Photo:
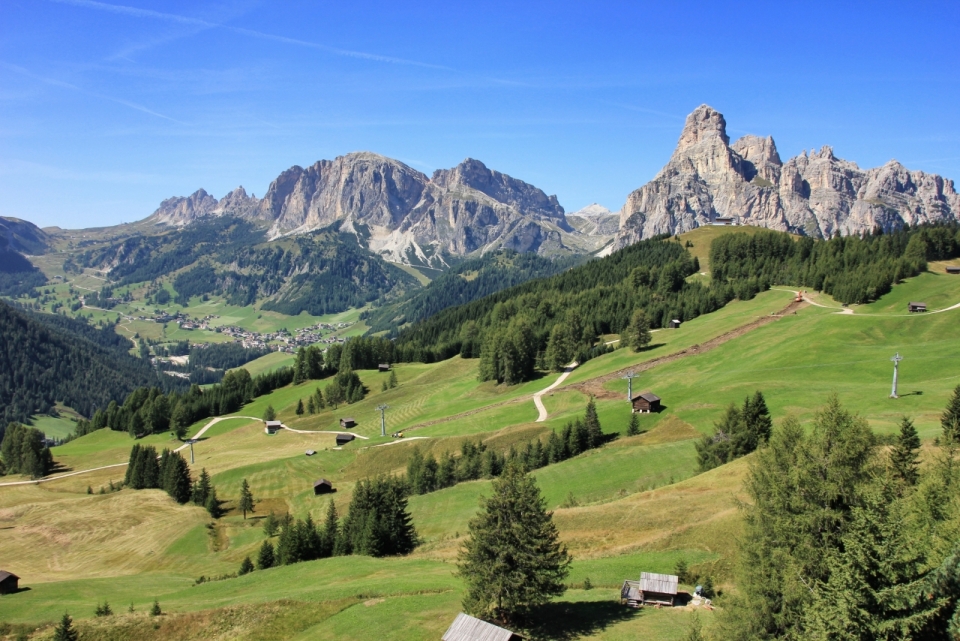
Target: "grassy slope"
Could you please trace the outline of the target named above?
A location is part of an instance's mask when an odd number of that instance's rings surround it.
[[[450,564],[488,481],[476,481],[410,500],[411,510],[425,544],[408,559],[333,559],[273,570],[237,579],[190,587],[195,576],[234,571],[242,557],[255,551],[263,537],[257,521],[271,509],[320,516],[330,498],[313,497],[309,484],[319,475],[333,479],[339,491],[332,497],[343,510],[355,481],[365,475],[402,470],[413,446],[440,452],[458,447],[463,438],[482,438],[497,448],[521,443],[583,412],[584,394],[562,387],[544,399],[552,415],[546,423],[536,424],[532,401],[482,409],[490,404],[526,396],[554,381],[556,374],[510,390],[476,382],[474,362],[454,358],[441,364],[397,366],[400,388],[381,393],[379,372],[360,372],[372,394],[362,403],[298,420],[292,412],[298,398],[306,397],[318,383],[282,389],[246,408],[240,413],[257,417],[270,402],[288,425],[310,429],[334,427],[338,416],[353,414],[363,435],[379,432],[374,405],[387,401],[389,431],[471,410],[480,412],[413,431],[433,438],[368,449],[379,437],[333,450],[332,435],[283,433],[266,438],[259,423],[240,420],[218,424],[196,448],[197,464],[210,470],[223,498],[235,500],[242,478],[248,478],[260,503],[247,523],[231,512],[212,532],[202,510],[174,506],[159,492],[131,492],[89,497],[85,486],[120,477],[124,468],[35,486],[0,489],[0,533],[0,548],[14,550],[31,590],[0,601],[0,618],[13,621],[52,620],[65,609],[86,618],[99,598],[125,604],[133,593],[140,608],[157,596],[168,610],[184,611],[287,599],[331,602],[355,598],[297,638],[368,638],[372,629],[382,638],[409,639],[439,636],[459,607],[460,586]],[[681,638],[689,622],[690,612],[650,612],[626,617],[607,606],[619,581],[644,569],[669,572],[679,557],[721,579],[728,577],[738,525],[736,502],[746,460],[695,477],[692,439],[711,428],[726,404],[761,388],[776,418],[793,411],[806,421],[829,392],[837,391],[844,403],[866,415],[877,430],[889,430],[902,412],[914,415],[925,439],[934,436],[946,395],[960,379],[949,367],[958,345],[953,313],[890,317],[905,299],[924,300],[933,308],[960,301],[960,279],[928,274],[911,280],[877,303],[858,308],[854,317],[811,306],[709,352],[661,366],[643,374],[636,388],[652,388],[665,399],[666,411],[640,420],[651,431],[535,473],[551,509],[572,495],[581,506],[557,508],[555,519],[576,560],[569,582],[577,586],[587,577],[602,590],[571,590],[563,599],[567,619],[597,623],[581,630],[583,638]],[[590,362],[568,379],[572,384],[695,344],[784,306],[790,294],[770,292],[654,337],[665,345],[637,355],[623,349]],[[125,435],[103,431],[56,449],[58,459],[72,466],[124,460],[132,441]],[[612,398],[597,401],[604,430],[622,432],[629,417],[624,380],[607,383]],[[901,392],[924,392],[889,401],[889,356],[898,349],[906,358],[901,367]],[[132,522],[129,535],[97,520],[105,510],[119,523]],[[122,577],[86,580],[104,566]],[[162,447],[170,437],[157,435],[148,441]],[[315,458],[302,456],[307,447],[319,450]]]

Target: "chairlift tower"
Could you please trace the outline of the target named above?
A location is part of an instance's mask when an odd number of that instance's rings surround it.
[[[385,429],[385,413],[384,415],[385,410],[389,408],[389,406],[385,404],[381,404],[375,408],[381,413],[381,436],[384,437],[386,436]]]
[[[898,368],[899,362],[903,360],[903,357],[900,356],[898,351],[893,358],[892,356],[890,360],[894,363],[894,370],[892,386],[892,390],[889,398],[898,399]]]
[[[620,378],[626,379],[628,382],[628,401],[632,401],[632,380],[640,375],[632,371],[628,371],[626,375]]]
[[[190,439],[186,442],[188,443],[190,447],[191,464],[192,466],[195,462],[194,457],[194,451],[193,446],[196,441],[194,439]]]

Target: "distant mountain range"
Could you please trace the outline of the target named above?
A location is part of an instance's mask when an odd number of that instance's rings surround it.
[[[487,168],[482,162],[470,158],[450,170],[438,170],[430,177],[400,162],[372,153],[360,152],[318,162],[305,169],[294,165],[275,179],[262,199],[247,194],[241,186],[219,201],[201,189],[188,197],[166,199],[147,221],[156,224],[184,226],[204,217],[230,215],[262,221],[269,226],[269,238],[305,233],[340,223],[340,230],[355,233],[369,249],[392,261],[442,268],[446,266],[444,255],[461,256],[502,248],[548,255],[586,253],[598,249],[608,242],[615,230],[606,227],[606,234],[582,233],[572,227],[556,197],[520,180]]]
[[[620,224],[613,248],[620,248],[656,234],[678,234],[727,216],[743,223],[817,237],[828,237],[839,231],[844,234],[861,233],[879,227],[889,230],[908,224],[957,220],[960,215],[960,200],[952,181],[933,174],[909,170],[893,159],[878,169],[861,170],[855,163],[837,158],[829,147],[782,162],[772,137],[744,136],[730,145],[723,115],[704,104],[689,115],[672,157],[653,180],[630,194],[620,213]]]

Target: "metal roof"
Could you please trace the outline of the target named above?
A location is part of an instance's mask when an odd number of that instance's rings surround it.
[[[442,641],[510,641],[514,636],[513,632],[462,613],[459,613],[451,625],[442,637]]]
[[[316,487],[322,485],[332,486],[332,482],[328,480],[324,479],[320,479],[316,481],[315,480],[314,487]]]
[[[650,392],[646,392],[641,394],[634,398],[641,398],[649,402],[660,401],[661,399],[660,397]]]
[[[266,423],[267,427],[282,427],[282,425],[281,421],[267,421]]]
[[[640,581],[640,589],[645,592],[654,592],[658,593],[676,595],[678,587],[678,576],[643,572]]]
[[[6,580],[8,578],[12,577],[19,580],[21,578],[16,575],[10,572],[6,571],[0,571],[0,581]]]
[[[910,302],[909,305],[912,306],[926,306],[926,303],[924,302]]]

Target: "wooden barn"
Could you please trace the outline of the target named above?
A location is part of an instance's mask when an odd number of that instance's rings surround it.
[[[960,274],[960,266],[946,266],[946,273],[949,274],[955,275]]]
[[[621,601],[635,607],[646,604],[674,606],[678,588],[678,576],[643,572],[639,581],[625,581],[621,589]]]
[[[442,637],[442,641],[521,641],[522,637],[511,631],[462,613],[459,613]]]
[[[355,427],[356,423],[354,419],[350,417],[340,418],[340,427],[343,429],[347,429]]]
[[[680,328],[681,324],[681,321],[677,319],[672,319],[674,320],[669,321],[668,326],[669,329],[676,329]]]
[[[380,363],[378,366],[378,371],[381,372],[386,372],[390,370],[390,364],[386,363]]]
[[[10,572],[0,570],[0,594],[9,594],[16,593],[19,589],[18,584],[20,577]]]
[[[332,482],[326,479],[320,479],[315,482],[313,487],[315,495],[319,495],[332,492],[333,490]]]
[[[336,445],[339,447],[344,445],[354,440],[355,438],[353,434],[336,434]]]
[[[659,412],[661,409],[661,398],[650,392],[645,392],[640,394],[632,399],[633,413],[646,413]]]
[[[265,433],[271,435],[276,434],[282,427],[281,421],[265,421]]]
[[[915,312],[927,312],[927,305],[923,302],[908,302],[908,312],[914,313]]]

